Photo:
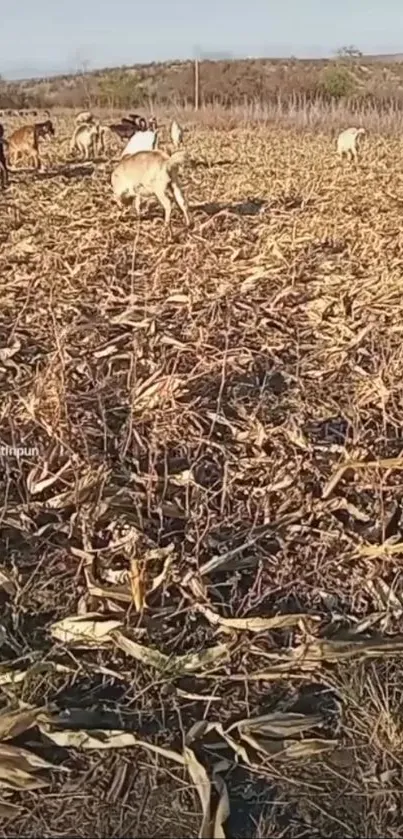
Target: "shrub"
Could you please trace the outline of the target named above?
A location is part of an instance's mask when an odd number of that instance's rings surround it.
[[[330,66],[324,71],[320,84],[320,88],[325,96],[329,96],[334,99],[339,99],[350,96],[354,93],[355,86],[354,81],[348,69],[343,66]]]

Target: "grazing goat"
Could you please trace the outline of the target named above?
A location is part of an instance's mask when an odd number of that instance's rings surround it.
[[[134,126],[136,131],[146,131],[148,127],[147,122],[145,118],[138,115],[129,115],[129,117],[124,117],[121,119],[121,123],[128,125]]]
[[[175,148],[179,148],[182,143],[183,139],[183,130],[179,124],[174,119],[171,124],[170,130],[170,134],[172,142]]]
[[[96,124],[90,124],[86,123],[77,126],[73,135],[70,146],[70,150],[72,153],[76,149],[83,155],[85,160],[88,160],[90,156],[95,157],[100,139],[100,127]]]
[[[181,190],[177,181],[177,170],[180,164],[184,162],[184,151],[176,151],[170,156],[161,150],[151,151],[139,152],[134,155],[124,157],[119,163],[112,174],[112,188],[117,201],[120,206],[135,200],[135,207],[138,219],[140,215],[141,196],[155,195],[164,210],[166,228],[170,230],[171,211],[172,207],[170,197],[171,192],[185,219],[186,226],[190,226],[190,220],[186,202]]]
[[[352,127],[345,130],[340,133],[337,140],[337,151],[341,160],[345,154],[352,160],[357,162],[358,156],[358,138],[366,133],[364,128],[356,128]]]
[[[111,131],[116,134],[119,138],[123,140],[127,140],[131,138],[136,132],[136,128],[134,124],[129,122],[124,123],[123,122],[116,124],[112,124],[108,126]]]
[[[39,169],[41,165],[38,148],[40,138],[49,138],[54,136],[55,132],[51,120],[46,120],[45,122],[22,126],[14,131],[9,138],[9,153],[10,161],[15,158],[15,162],[19,160],[20,155],[25,152],[32,160],[36,169]]]
[[[106,149],[106,139],[110,133],[110,129],[109,126],[98,124],[97,149],[100,154],[104,153]]]
[[[89,111],[82,111],[76,116],[75,121],[76,125],[91,124],[94,122],[94,118],[93,114]]]
[[[139,128],[139,121],[144,119],[137,114],[130,114],[129,117],[122,117],[121,122],[121,123],[135,126],[138,131]]]
[[[8,184],[8,173],[7,164],[5,156],[4,147],[6,145],[6,141],[4,137],[4,129],[2,124],[0,124],[0,183],[3,190]]]

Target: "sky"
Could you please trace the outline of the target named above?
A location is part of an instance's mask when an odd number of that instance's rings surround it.
[[[86,66],[91,68],[176,59],[192,58],[197,55],[229,53],[235,57],[259,56],[276,57],[325,57],[332,54],[340,47],[352,44],[366,53],[403,53],[403,17],[400,0],[198,0],[63,0],[0,0],[0,73],[5,79],[76,71]]]

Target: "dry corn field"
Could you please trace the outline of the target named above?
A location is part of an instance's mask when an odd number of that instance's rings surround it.
[[[399,837],[403,830],[402,572],[403,419],[403,144],[368,137],[360,167],[338,163],[330,137],[271,128],[191,129],[186,139],[193,164],[183,168],[181,179],[194,222],[189,232],[176,208],[173,214],[174,239],[164,238],[162,208],[145,200],[139,227],[134,212],[116,207],[110,189],[111,158],[85,167],[68,159],[69,124],[59,118],[56,141],[41,146],[45,172],[16,171],[0,200],[0,386],[1,390],[0,671],[0,836],[117,837]]]

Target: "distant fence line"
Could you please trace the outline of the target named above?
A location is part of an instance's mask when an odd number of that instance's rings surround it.
[[[398,113],[403,112],[403,93],[395,96],[379,96],[357,95],[349,97],[336,97],[315,93],[300,92],[284,93],[279,91],[274,93],[270,92],[259,95],[243,96],[224,94],[205,95],[201,91],[199,103],[200,107],[218,107],[229,110],[235,107],[249,108],[254,107],[283,109],[285,111],[294,108],[303,110],[308,107],[327,108],[342,106],[352,112],[385,114],[394,111]],[[0,89],[0,109],[3,113],[16,110],[51,109],[55,107],[78,108],[88,107],[113,109],[156,106],[186,109],[194,107],[194,97],[168,96],[139,97],[99,96],[95,95],[79,97],[76,101],[62,95],[49,97],[40,95],[10,94]]]

